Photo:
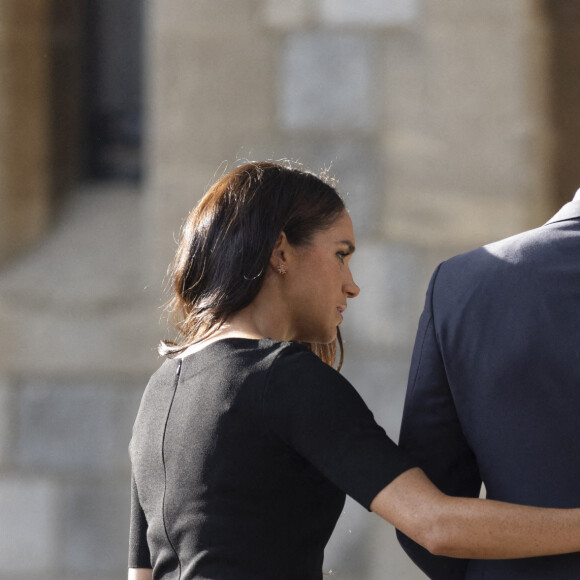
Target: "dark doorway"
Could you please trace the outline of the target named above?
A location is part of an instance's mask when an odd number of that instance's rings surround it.
[[[137,182],[142,178],[141,148],[143,132],[143,44],[144,0],[85,0],[84,24],[85,36],[85,62],[84,71],[86,150],[84,169],[85,178],[91,180],[117,180]]]

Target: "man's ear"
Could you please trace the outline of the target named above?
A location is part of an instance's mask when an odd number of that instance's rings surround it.
[[[283,266],[286,267],[287,265],[288,258],[291,247],[289,243],[285,233],[281,232],[276,241],[270,259],[270,265],[273,269],[278,271],[279,266]]]

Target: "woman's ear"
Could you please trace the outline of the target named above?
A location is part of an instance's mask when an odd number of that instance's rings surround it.
[[[291,247],[285,233],[281,232],[276,241],[270,259],[270,266],[279,273],[281,273],[281,269],[285,273],[287,266],[288,255]]]

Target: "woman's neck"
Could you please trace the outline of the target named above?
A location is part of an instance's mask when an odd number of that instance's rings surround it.
[[[223,339],[232,338],[241,338],[254,339],[271,338],[277,340],[286,340],[286,338],[276,324],[272,324],[273,318],[268,319],[267,316],[258,315],[255,309],[250,306],[234,314],[216,331],[206,338],[189,346],[188,348],[178,355],[178,359],[184,357],[204,349],[208,345]]]

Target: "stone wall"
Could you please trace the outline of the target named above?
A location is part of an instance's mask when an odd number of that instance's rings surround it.
[[[148,376],[159,363],[154,347],[165,331],[160,323],[160,289],[182,219],[220,172],[240,160],[289,157],[316,171],[329,166],[339,179],[355,224],[358,245],[352,268],[363,292],[350,306],[344,327],[347,355],[343,373],[354,382],[391,436],[397,436],[412,342],[429,276],[440,259],[545,221],[550,197],[550,124],[546,111],[546,21],[535,0],[442,2],[426,0],[148,0],[146,36],[146,181],[141,194],[124,188],[76,189],[45,242],[0,270],[0,577],[15,580],[41,574],[46,580],[123,578],[127,543],[128,491],[127,445],[136,405]],[[390,527],[349,501],[328,550],[324,570],[346,580],[415,579],[422,577],[401,552]],[[0,42],[0,64],[15,67],[15,55]],[[12,134],[1,130],[0,152],[7,151]],[[5,195],[10,174],[1,169],[0,192]],[[0,39],[15,28],[0,18]],[[32,113],[43,104],[40,90],[29,106]],[[29,130],[40,140],[43,124]]]
[[[72,196],[56,227],[35,250],[4,267],[0,276],[0,485],[0,579],[17,580],[40,575],[47,580],[112,580],[125,576],[129,500],[128,443],[140,395],[149,375],[158,363],[154,348],[160,336],[158,302],[149,296],[144,284],[139,195],[125,188],[84,189]]]
[[[49,218],[50,205],[49,192],[50,187],[49,150],[49,69],[46,65],[46,56],[49,46],[50,5],[41,1],[19,2],[11,0],[1,0],[0,5],[0,72],[2,79],[0,86],[0,124],[2,131],[0,142],[0,177],[2,184],[0,195],[0,260],[31,243],[43,232]]]
[[[575,65],[580,47],[580,4],[574,0],[561,0],[557,2],[543,0],[541,5],[544,11],[544,16],[551,22],[549,80],[548,84],[551,88],[549,98],[550,112],[553,128],[553,159],[550,178],[554,192],[554,205],[558,206],[570,200],[572,193],[580,186],[580,167],[577,154],[580,144],[580,117],[577,110],[580,93],[580,80],[575,72]]]

